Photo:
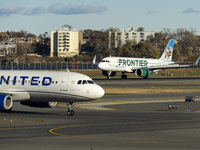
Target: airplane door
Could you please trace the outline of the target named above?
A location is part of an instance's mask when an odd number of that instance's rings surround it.
[[[60,91],[68,91],[68,80],[69,76],[63,75],[62,78],[60,86]]]

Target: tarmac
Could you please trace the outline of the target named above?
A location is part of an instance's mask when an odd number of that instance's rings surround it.
[[[141,95],[139,94],[130,94],[126,95],[122,94],[110,95],[106,95],[102,98],[94,101],[82,103],[74,103],[73,108],[76,115],[68,117],[66,113],[67,109],[67,104],[60,103],[56,108],[35,108],[23,106],[18,103],[14,103],[13,111],[10,113],[0,113],[0,143],[1,149],[5,149],[10,150],[14,149],[27,150],[49,150],[54,149],[61,150],[65,149],[80,150],[133,150],[149,149],[156,150],[174,149],[173,150],[199,149],[200,145],[200,98],[199,91],[195,93],[150,94]],[[135,87],[141,87],[152,83],[145,84],[148,82],[160,83],[153,86],[163,86],[167,83],[180,82],[184,86],[187,81],[191,84],[186,88],[197,88],[200,80],[191,78],[186,80],[182,79],[157,79],[143,80],[129,79],[128,86],[141,85]],[[109,81],[109,85],[107,85],[106,81],[98,79],[97,83],[103,83],[102,86],[111,86],[118,87],[125,81],[123,80],[113,80]],[[196,101],[193,103],[185,103],[184,98],[188,94],[196,96]],[[175,104],[179,106],[179,110],[168,110],[168,104]],[[172,87],[177,85],[171,84]]]

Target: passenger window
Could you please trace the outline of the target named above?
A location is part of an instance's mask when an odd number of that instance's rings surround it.
[[[87,84],[87,81],[85,80],[84,79],[82,84]]]
[[[81,84],[82,80],[79,80],[77,84]]]

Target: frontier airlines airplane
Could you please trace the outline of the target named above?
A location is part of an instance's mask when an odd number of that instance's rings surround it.
[[[67,115],[69,116],[74,115],[74,111],[71,109],[71,105],[75,102],[91,101],[102,97],[104,95],[104,91],[99,85],[95,84],[93,80],[89,77],[85,75],[78,73],[71,72],[51,71],[18,71],[10,70],[12,71],[7,71],[0,70],[0,111],[5,112],[10,112],[12,108],[14,102],[19,102],[23,105],[34,107],[55,107],[58,102],[64,102],[68,103],[68,108]]]
[[[102,59],[98,66],[102,71],[102,73],[105,77],[106,75],[109,80],[111,76],[115,76],[117,71],[122,73],[121,78],[126,80],[127,76],[125,73],[134,73],[138,76],[140,77],[147,78],[150,76],[150,72],[155,72],[159,71],[163,69],[178,68],[182,68],[190,66],[188,65],[184,65],[174,64],[176,63],[172,61],[172,56],[173,52],[174,40],[170,40],[162,55],[159,59],[142,58],[126,57],[106,57]],[[95,55],[93,62],[95,65],[96,57]],[[197,64],[199,60],[199,58],[196,63]]]

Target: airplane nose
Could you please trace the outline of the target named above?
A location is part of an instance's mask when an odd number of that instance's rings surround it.
[[[99,68],[102,69],[102,64],[101,61],[98,65]]]
[[[101,86],[97,85],[99,87],[96,89],[95,98],[100,98],[104,96],[105,92],[103,88]]]

